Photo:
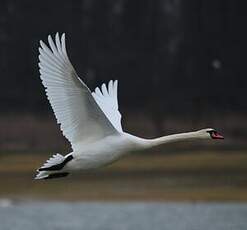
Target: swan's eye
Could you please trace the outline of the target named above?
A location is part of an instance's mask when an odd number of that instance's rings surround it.
[[[212,139],[224,139],[224,137],[216,131],[214,130],[210,130],[212,131],[208,131],[208,132],[210,135]]]

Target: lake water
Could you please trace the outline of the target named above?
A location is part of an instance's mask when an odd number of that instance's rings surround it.
[[[5,199],[0,200],[0,230],[67,230],[71,229],[76,230],[137,230],[226,230],[247,230],[247,204],[233,203],[148,203],[132,202],[114,203],[86,202],[15,202]]]

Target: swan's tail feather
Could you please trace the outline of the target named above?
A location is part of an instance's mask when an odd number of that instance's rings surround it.
[[[45,171],[41,171],[43,172],[38,172],[38,173],[34,179],[45,179],[49,177],[49,172]]]
[[[61,164],[64,160],[64,156],[60,155],[62,154],[56,153],[58,154],[55,154],[46,161],[41,168],[40,168],[36,171],[45,171],[43,170],[41,169],[49,168],[55,165]]]
[[[56,154],[46,161],[46,162],[42,167],[37,170],[38,172],[43,171],[57,171],[63,169],[63,168],[69,161],[73,159],[73,156],[70,154],[66,156],[65,157],[60,154]]]
[[[43,172],[39,172],[36,176],[35,179],[51,179],[63,177],[67,176],[70,174],[67,172],[61,172],[53,173],[45,171],[41,171]]]
[[[66,156],[65,157],[60,154],[54,154],[51,158],[47,160],[45,164],[40,168],[37,170],[38,174],[36,175],[35,179],[49,179],[67,176],[68,174],[68,172],[63,171],[64,166],[71,160],[73,159],[73,158],[72,154],[69,154]]]

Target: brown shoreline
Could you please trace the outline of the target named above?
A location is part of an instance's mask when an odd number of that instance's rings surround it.
[[[133,155],[119,161],[108,167],[93,171],[72,175],[64,179],[39,181],[33,179],[36,169],[48,156],[48,154],[0,154],[0,180],[2,185],[0,189],[0,197],[18,199],[58,200],[77,201],[240,201],[247,201],[247,152],[243,150],[229,152],[219,151],[195,152],[173,155],[165,155],[159,154],[147,155]]]

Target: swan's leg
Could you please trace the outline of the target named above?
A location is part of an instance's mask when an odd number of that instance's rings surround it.
[[[56,178],[65,177],[69,175],[70,174],[66,172],[62,172],[60,173],[56,173],[48,174],[50,175],[44,178],[45,179],[52,179]]]

